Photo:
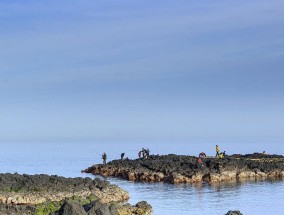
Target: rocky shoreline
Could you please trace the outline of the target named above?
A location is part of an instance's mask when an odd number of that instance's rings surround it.
[[[104,180],[97,178],[93,179],[89,178],[67,178],[54,175],[50,176],[41,174],[39,175],[29,175],[11,174],[8,173],[4,174],[0,174],[0,215],[8,214],[19,215],[118,215],[150,215],[153,211],[151,206],[145,201],[140,202],[135,205],[131,205],[124,202],[129,199],[129,194],[124,190]],[[178,183],[185,183],[206,182],[210,183],[243,179],[284,179],[284,157],[280,155],[265,155],[261,154],[239,155],[226,156],[224,159],[206,157],[201,160],[193,156],[180,156],[171,154],[162,156],[150,156],[146,159],[129,160],[129,159],[112,161],[104,165],[101,164],[93,165],[82,172],[95,174],[93,175],[111,176],[133,181]],[[241,215],[240,211],[230,211],[226,214],[233,215]]]
[[[128,159],[122,160],[114,160],[104,165],[100,164],[94,165],[82,171],[84,172],[107,177],[111,176],[131,181],[156,182],[179,183],[185,183],[206,182],[210,183],[243,179],[256,179],[260,178],[265,179],[284,179],[284,157],[281,155],[266,155],[259,153],[255,153],[253,154],[225,156],[227,157],[221,159],[212,157],[202,158],[202,163],[197,157],[191,156],[175,155],[173,154],[160,156],[156,155],[149,156],[147,159],[140,159],[132,160]]]
[[[30,214],[39,215],[96,215],[100,214],[111,215],[123,215],[134,214],[147,215],[152,213],[152,208],[147,202],[140,202],[133,206],[122,202],[129,199],[128,193],[122,189],[118,187],[100,179],[82,178],[66,178],[57,176],[39,175],[30,175],[10,174],[6,174],[0,174],[0,215],[13,214],[26,215]]]

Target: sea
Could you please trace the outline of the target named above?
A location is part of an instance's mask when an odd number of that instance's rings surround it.
[[[248,181],[225,183],[217,183],[210,185],[205,183],[191,184],[182,184],[176,185],[165,183],[151,183],[129,182],[124,180],[113,178],[105,178],[110,182],[119,186],[128,191],[130,195],[129,203],[134,204],[140,201],[144,200],[151,204],[154,211],[154,215],[196,215],[200,214],[205,215],[224,215],[230,210],[239,210],[245,215],[261,215],[284,214],[284,180],[254,181]],[[119,159],[122,152],[130,159],[137,159],[137,154],[142,147],[149,148],[151,154],[158,154],[162,155],[166,154],[197,155],[203,151],[208,155],[214,155],[216,143],[169,143],[165,144],[153,143],[98,143],[90,142],[80,143],[74,142],[54,143],[34,143],[0,143],[0,172],[5,173],[34,174],[40,174],[57,175],[67,177],[88,177],[93,178],[97,177],[90,174],[81,173],[81,170],[98,163],[102,163],[101,155],[104,151],[108,155],[108,160]],[[244,154],[265,151],[270,154],[284,154],[284,145],[280,143],[231,143],[229,144],[219,144],[221,151],[226,151],[227,154]]]

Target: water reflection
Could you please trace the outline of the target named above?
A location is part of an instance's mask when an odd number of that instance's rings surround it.
[[[110,181],[128,190],[131,196],[130,203],[134,204],[142,200],[146,200],[153,206],[155,211],[154,214],[195,214],[199,213],[206,214],[224,214],[229,210],[239,209],[246,215],[259,213],[266,214],[264,211],[271,211],[267,214],[274,214],[272,212],[278,212],[284,209],[282,202],[284,198],[284,180],[237,180],[228,182],[214,183],[210,184],[206,183],[186,184],[181,184],[177,185],[164,183],[149,183],[129,182],[112,178]],[[273,204],[268,202],[273,201]]]

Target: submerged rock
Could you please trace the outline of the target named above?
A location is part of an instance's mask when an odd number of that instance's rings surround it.
[[[213,182],[226,181],[247,178],[284,178],[284,157],[280,155],[262,155],[258,157],[259,154],[231,156],[227,156],[223,159],[213,158],[202,158],[201,163],[196,156],[181,156],[170,154],[171,155],[157,156],[150,156],[146,159],[127,160],[114,160],[105,165],[100,164],[87,168],[82,172],[91,173],[95,175],[112,176],[132,181],[160,182],[161,181],[171,183],[183,183],[206,182],[212,183]]]

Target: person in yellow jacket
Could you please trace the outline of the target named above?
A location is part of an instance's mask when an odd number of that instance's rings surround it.
[[[220,156],[219,155],[219,153],[220,149],[218,145],[216,145],[216,157]]]

